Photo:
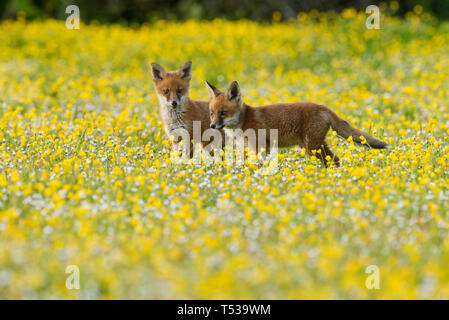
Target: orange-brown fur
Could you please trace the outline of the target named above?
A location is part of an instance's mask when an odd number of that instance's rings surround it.
[[[209,111],[208,101],[193,100],[188,97],[191,77],[191,62],[186,62],[179,70],[167,72],[160,66],[154,63],[152,65],[153,80],[155,89],[158,96],[161,117],[164,124],[165,131],[169,137],[172,135],[173,131],[182,128],[188,131],[191,139],[193,139],[193,121],[201,121],[201,136],[205,130],[210,129],[210,119],[208,115]],[[175,108],[160,101],[162,97],[169,101],[178,101],[179,103]],[[190,157],[193,157],[193,144],[190,142]],[[203,147],[211,142],[209,141],[202,141]]]
[[[325,106],[309,102],[275,104],[254,108],[243,103],[238,84],[234,81],[226,92],[222,92],[208,83],[207,83],[211,99],[209,107],[212,127],[217,124],[221,125],[238,114],[238,123],[225,126],[232,130],[238,128],[243,130],[252,129],[258,134],[257,129],[267,129],[266,145],[269,146],[269,129],[278,129],[278,147],[287,147],[299,145],[305,148],[309,155],[313,154],[313,150],[322,150],[315,155],[320,157],[324,165],[328,166],[327,155],[339,166],[339,158],[333,154],[325,140],[327,133],[331,127],[343,138],[352,137],[354,142],[361,143],[360,135],[364,137],[369,145],[374,148],[387,148],[386,144],[352,127],[334,112]],[[250,146],[253,150],[257,152],[257,146]],[[220,115],[224,111],[226,115]]]

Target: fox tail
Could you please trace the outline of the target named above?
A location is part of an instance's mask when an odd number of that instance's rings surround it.
[[[328,108],[328,113],[332,129],[337,132],[337,134],[346,139],[351,136],[354,142],[361,144],[362,140],[359,138],[362,136],[364,137],[368,145],[373,148],[380,149],[385,149],[390,147],[389,145],[373,137],[354,128],[347,122],[341,118],[334,112]]]

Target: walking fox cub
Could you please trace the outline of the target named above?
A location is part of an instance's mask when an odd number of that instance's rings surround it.
[[[372,137],[354,128],[327,107],[309,102],[276,104],[258,107],[254,108],[244,103],[242,97],[240,87],[236,81],[232,82],[226,92],[221,91],[206,81],[211,101],[209,102],[211,128],[216,129],[224,128],[227,135],[234,136],[234,129],[241,129],[243,132],[248,129],[253,129],[258,136],[258,129],[278,129],[278,140],[277,145],[282,148],[297,145],[304,147],[309,155],[313,154],[313,150],[317,150],[323,163],[326,167],[329,162],[329,158],[334,161],[335,165],[339,167],[339,158],[333,154],[326,142],[325,138],[330,127],[344,138],[352,137],[354,142],[361,143],[363,138],[371,148],[388,148],[387,144]],[[257,153],[257,146],[250,143],[249,147]],[[267,133],[267,143],[269,138]]]
[[[174,136],[179,138],[179,129],[184,129],[189,133],[190,147],[190,157],[193,157],[193,145],[191,141],[193,136],[193,121],[201,121],[201,138],[204,131],[210,128],[210,119],[208,115],[209,111],[208,101],[192,100],[189,97],[189,88],[192,75],[192,63],[189,61],[184,64],[176,71],[167,72],[163,67],[156,63],[151,63],[151,69],[154,85],[159,102],[160,111],[165,130],[169,137]],[[202,142],[203,148],[207,143],[206,141]],[[175,144],[180,141],[174,141]]]

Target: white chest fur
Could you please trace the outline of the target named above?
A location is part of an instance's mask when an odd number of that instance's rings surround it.
[[[164,97],[159,97],[159,103],[161,115],[164,125],[165,130],[168,136],[173,135],[173,131],[180,129],[188,130],[188,126],[186,124],[182,119],[184,104],[180,104],[179,106],[175,108],[167,104],[167,103]]]

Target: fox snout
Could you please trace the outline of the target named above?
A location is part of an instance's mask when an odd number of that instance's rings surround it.
[[[174,109],[179,106],[181,105],[181,98],[180,100],[177,96],[173,96],[173,97],[167,99],[167,104]]]
[[[166,99],[167,104],[174,109],[175,109],[182,104],[182,95],[178,94],[180,93],[175,91],[176,90],[171,90],[169,94]]]
[[[212,129],[216,129],[218,130],[223,128],[224,126],[224,124],[222,120],[218,120],[217,122],[213,123],[212,122],[210,126]]]

